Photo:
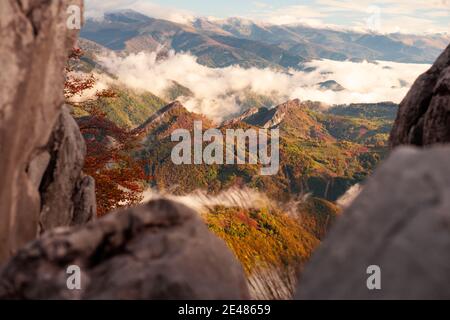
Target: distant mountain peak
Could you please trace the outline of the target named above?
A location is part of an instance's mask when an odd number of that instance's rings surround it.
[[[148,131],[151,127],[153,127],[158,124],[170,113],[178,111],[179,112],[186,113],[188,112],[186,108],[178,101],[174,101],[159,110],[148,119],[141,125],[135,129],[133,131],[134,134],[140,134],[140,133]]]
[[[195,19],[192,23],[192,28],[193,26],[196,30],[200,30],[209,33],[214,33],[222,35],[231,36],[232,34],[224,30],[217,24],[217,20],[212,20],[208,18],[202,17]]]
[[[264,128],[274,128],[280,125],[283,121],[288,111],[292,109],[298,109],[302,108],[302,102],[298,99],[293,99],[295,100],[290,100],[275,107],[270,109],[264,108],[257,109],[253,108],[248,110],[239,117],[238,119],[247,123],[253,125]]]
[[[317,84],[320,90],[324,91],[329,90],[336,91],[334,92],[344,91],[345,89],[344,87],[334,80],[326,80],[328,81],[321,82]]]
[[[201,121],[204,128],[209,128],[213,126],[213,122],[200,114],[192,112],[186,109],[180,101],[174,101],[158,111],[140,126],[133,130],[132,133],[136,136],[147,135],[147,139],[151,136],[154,138],[158,137],[160,139],[170,136],[175,130],[180,129],[192,130],[195,122],[197,121]]]
[[[251,117],[261,111],[262,109],[267,110],[266,108],[261,108],[253,107],[249,109],[248,109],[242,113],[238,116],[223,122],[222,126],[229,126],[237,123],[243,121],[245,122],[245,120]]]
[[[115,22],[130,23],[145,23],[149,22],[153,20],[153,18],[130,9],[121,9],[123,10],[119,10],[109,11],[104,14],[104,18],[109,21]]]
[[[222,21],[229,24],[238,25],[250,25],[255,24],[254,21],[249,19],[237,17],[230,17]]]

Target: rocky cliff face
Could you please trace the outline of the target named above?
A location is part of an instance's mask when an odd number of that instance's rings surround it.
[[[46,148],[37,159],[48,159],[48,163],[42,160],[38,161],[45,166],[32,165],[33,169],[28,171],[34,175],[38,175],[34,171],[42,172],[42,168],[46,168],[42,178],[39,183],[39,191],[41,199],[41,210],[39,220],[39,232],[42,233],[55,227],[82,224],[94,219],[96,212],[95,189],[95,182],[93,178],[82,173],[82,169],[86,153],[86,148],[85,143],[78,126],[66,107],[64,107],[57,121]]]
[[[64,68],[69,50],[73,45],[78,30],[69,30],[66,23],[68,18],[67,9],[68,5],[81,5],[81,0],[46,1],[42,0],[30,1],[7,0],[0,2],[0,60],[4,61],[0,75],[0,159],[0,171],[2,175],[2,184],[0,188],[0,261],[3,261],[20,247],[37,236],[42,204],[39,190],[40,180],[46,169],[46,163],[50,161],[50,155],[45,152],[47,145],[63,104]]]
[[[144,206],[115,213],[85,226],[66,229],[61,228],[46,234],[20,251],[0,272],[0,299],[206,299],[250,299],[243,269],[223,242],[210,233],[198,214],[185,206],[168,200],[156,200]],[[77,265],[81,270],[81,290],[67,290],[67,268],[72,265]]]
[[[247,112],[247,116],[243,115],[241,117],[244,122],[264,128],[276,128],[284,119],[286,115],[290,110],[295,109],[300,109],[304,107],[299,99],[294,99],[280,105],[270,110],[263,108],[259,110],[248,113]]]
[[[398,115],[391,133],[390,142],[391,146],[395,147],[402,144],[409,144],[421,146],[439,143],[446,143],[450,142],[450,45],[441,55],[431,68],[417,79],[410,91],[400,105]]]

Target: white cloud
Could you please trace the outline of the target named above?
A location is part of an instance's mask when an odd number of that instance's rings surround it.
[[[413,34],[428,33],[432,34],[435,33],[439,33],[443,31],[431,18],[424,17],[399,16],[394,19],[390,19],[382,14],[380,16],[380,28],[372,31],[377,31],[383,33],[394,33]],[[367,23],[363,21],[355,22],[355,26],[359,26],[363,31],[368,29]]]
[[[140,13],[151,17],[168,20],[177,23],[185,24],[194,20],[195,16],[193,12],[167,6],[162,6],[148,1],[142,0],[85,0],[85,7],[86,5],[85,13],[87,17],[96,18],[102,18],[105,12],[129,9],[135,10]]]
[[[252,18],[257,19],[270,24],[280,25],[299,24],[305,24],[313,26],[323,26],[325,22],[321,19],[329,15],[318,9],[316,7],[303,5],[290,5],[292,6],[282,7],[277,9],[269,8],[262,8],[263,10],[256,12],[251,15]]]
[[[450,21],[446,24],[442,22],[442,18],[450,17],[450,0],[412,0],[408,1],[390,0],[363,0],[359,1],[349,0],[318,0],[314,3],[307,5],[292,5],[270,9],[263,6],[255,6],[255,10],[247,17],[278,25],[304,24],[316,27],[325,27],[361,31],[375,31],[381,33],[399,32],[404,33],[433,33],[450,31]],[[377,20],[376,28],[367,21]]]
[[[364,12],[369,6],[379,6],[383,8],[386,13],[407,15],[410,14],[414,14],[418,11],[429,10],[449,10],[450,6],[450,0],[411,0],[407,1],[391,0],[362,0],[358,1],[348,0],[318,0],[317,3],[323,7],[327,11],[345,11]]]
[[[211,195],[204,191],[200,190],[195,191],[187,195],[178,196],[168,193],[162,193],[153,189],[149,189],[144,192],[142,203],[146,203],[150,201],[162,198],[168,199],[179,202],[194,209],[198,212],[203,212],[215,206],[236,207],[249,209],[254,208],[263,208],[273,204],[266,195],[257,191],[246,188],[242,189],[232,188],[227,190],[223,191],[216,195]]]
[[[172,52],[167,59],[157,62],[156,53],[141,53],[120,57],[114,54],[98,57],[98,61],[102,64],[122,82],[131,88],[146,90],[158,95],[163,95],[167,88],[175,81],[191,90],[195,96],[180,99],[190,111],[204,114],[213,119],[220,121],[243,111],[238,102],[242,99],[244,92],[251,91],[255,93],[274,97],[280,103],[290,99],[298,98],[302,100],[320,101],[329,104],[362,103],[370,103],[384,101],[391,101],[399,103],[406,94],[415,79],[431,66],[424,64],[408,64],[380,61],[376,63],[363,62],[359,63],[347,61],[343,62],[328,60],[318,60],[310,62],[305,66],[315,68],[315,71],[308,73],[291,70],[289,74],[266,69],[258,69],[254,68],[246,69],[236,66],[224,68],[211,68],[198,64],[195,57],[188,54],[176,54]],[[319,90],[317,83],[334,79],[346,89],[340,92]]]
[[[340,18],[342,20],[346,18],[346,24],[364,28],[365,23],[373,12],[370,12],[369,8],[378,7],[380,16],[380,27],[377,31],[382,33],[399,32],[405,33],[444,32],[449,32],[450,23],[446,24],[436,18],[450,17],[450,0],[411,0],[407,1],[391,0],[363,0],[359,1],[347,0],[318,0],[317,2],[323,11],[328,13],[330,17]],[[366,24],[365,29],[371,29]]]

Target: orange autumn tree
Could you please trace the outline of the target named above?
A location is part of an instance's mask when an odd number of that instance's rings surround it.
[[[97,80],[93,74],[76,74],[72,66],[79,61],[83,54],[82,49],[74,48],[69,56],[69,62],[66,68],[66,77],[64,94],[68,104],[80,109],[90,115],[76,119],[86,142],[87,154],[85,159],[84,172],[94,178],[96,183],[97,213],[100,217],[114,209],[139,203],[142,199],[142,194],[145,187],[145,182],[148,178],[144,171],[144,164],[131,156],[134,145],[132,136],[128,132],[107,119],[105,113],[100,110],[97,103],[98,99],[113,99],[117,96],[114,91],[109,89],[95,92],[91,97],[74,100],[75,96],[81,98],[87,90],[94,90]]]

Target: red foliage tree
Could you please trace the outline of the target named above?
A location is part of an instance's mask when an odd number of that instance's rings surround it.
[[[85,75],[78,75],[73,72],[71,65],[79,61],[83,54],[80,49],[74,48],[69,56],[69,62],[66,68],[66,79],[64,92],[67,103],[77,107],[89,114],[89,116],[77,119],[81,132],[86,140],[87,152],[83,171],[94,178],[96,183],[97,213],[101,217],[116,208],[135,204],[141,202],[145,181],[149,179],[145,174],[142,162],[133,158],[131,154],[134,147],[133,138],[128,132],[107,119],[105,113],[101,111],[96,102],[98,99],[115,98],[117,94],[112,90],[108,89],[96,92],[93,97],[81,101],[71,102],[72,97],[80,96],[87,90],[94,88],[97,80],[93,74]]]

